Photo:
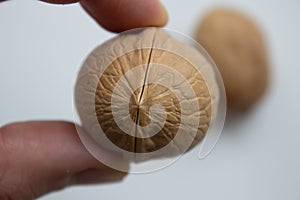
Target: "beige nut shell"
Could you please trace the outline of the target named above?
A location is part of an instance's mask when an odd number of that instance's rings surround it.
[[[83,127],[92,139],[102,147],[112,151],[116,151],[137,162],[153,158],[159,158],[180,155],[203,139],[208,129],[213,115],[212,104],[216,104],[219,96],[214,73],[211,66],[199,52],[193,48],[174,39],[162,29],[148,28],[134,33],[121,35],[105,43],[94,50],[86,60],[79,73],[75,89],[75,104]]]
[[[265,92],[268,84],[268,61],[265,42],[259,29],[253,22],[241,13],[233,10],[219,8],[208,13],[201,22],[197,31],[196,39],[209,53],[215,62],[222,76],[224,82],[228,104],[228,108],[232,110],[246,110],[256,103],[261,98]]]

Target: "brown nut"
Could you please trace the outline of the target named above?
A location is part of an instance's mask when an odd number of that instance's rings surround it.
[[[174,156],[184,153],[186,150],[199,143],[205,135],[211,122],[212,113],[211,104],[218,102],[218,90],[209,90],[208,85],[212,88],[217,88],[214,73],[210,64],[206,61],[204,56],[195,49],[174,39],[163,30],[154,28],[148,28],[134,33],[122,34],[95,49],[86,60],[79,73],[75,89],[75,103],[83,126],[90,138],[100,146],[112,151],[122,153],[125,157],[137,162],[153,158],[158,158]]]
[[[265,92],[268,84],[268,62],[265,44],[261,33],[258,27],[249,19],[239,12],[225,9],[215,9],[207,14],[201,22],[196,34],[196,39],[209,53],[215,62],[222,76],[224,82],[227,98],[228,108],[234,110],[246,110],[256,103],[262,96]]]

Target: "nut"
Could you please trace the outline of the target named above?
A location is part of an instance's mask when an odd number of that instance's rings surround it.
[[[213,114],[211,106],[218,101],[218,93],[213,71],[203,55],[193,48],[174,39],[163,30],[154,28],[148,28],[130,33],[122,34],[98,47],[88,56],[79,73],[75,89],[75,99],[76,107],[84,128],[91,139],[104,148],[121,153],[127,158],[137,162],[149,159],[175,156],[183,153],[200,142],[207,132]]]
[[[239,12],[225,9],[215,9],[206,15],[200,24],[196,34],[196,39],[208,52],[212,57],[216,64],[222,76],[224,82],[227,98],[228,108],[234,110],[246,110],[256,103],[261,98],[265,92],[268,84],[268,62],[265,44],[261,33],[258,27],[249,19]]]

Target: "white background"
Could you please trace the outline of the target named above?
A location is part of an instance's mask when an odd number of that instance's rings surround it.
[[[139,175],[129,175],[122,183],[94,186],[74,187],[42,197],[40,200],[79,199],[197,199],[264,200],[268,199],[277,200],[300,200],[300,132],[299,128],[300,70],[300,0],[283,1],[279,0],[263,0],[259,1],[247,0],[240,1],[236,0],[218,1],[214,0],[162,0],[169,12],[170,20],[167,27],[192,35],[198,20],[211,5],[220,5],[233,6],[246,12],[259,22],[263,29],[268,42],[272,66],[272,84],[267,95],[251,112],[227,123],[219,142],[210,156],[204,160],[198,160],[196,156],[198,149],[184,156],[172,166],[155,173]],[[96,46],[114,35],[100,28],[77,4],[61,6],[50,5],[33,0],[13,0],[0,5],[0,124],[23,120],[40,119],[55,119],[72,120],[72,98],[75,79],[79,68],[86,55]]]

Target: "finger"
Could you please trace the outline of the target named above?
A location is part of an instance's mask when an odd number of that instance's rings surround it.
[[[167,13],[161,3],[157,0],[99,0],[95,1],[91,0],[82,0],[80,2],[83,8],[102,26],[108,30],[115,32],[119,32],[130,29],[141,27],[146,27],[153,26],[158,27],[163,26],[167,23],[168,17]]]
[[[41,0],[48,3],[59,4],[66,4],[75,3],[79,1],[80,0]]]
[[[0,174],[1,178],[0,185],[0,198],[1,192],[5,191],[7,196],[13,199],[28,199],[35,198],[50,191],[60,189],[72,184],[108,182],[122,180],[126,174],[107,167],[96,160],[89,154],[80,141],[76,131],[75,125],[67,122],[38,122],[17,123],[4,126],[0,130]],[[128,167],[128,163],[124,160],[116,155],[111,155],[112,159],[115,159],[119,165]]]
[[[159,27],[163,26],[167,23],[168,19],[168,15],[166,10],[159,0],[82,0],[80,2],[83,8],[103,27],[110,31],[115,32],[119,32],[135,28],[144,27]],[[41,0],[49,3],[61,4],[65,4],[78,2],[78,0]]]

